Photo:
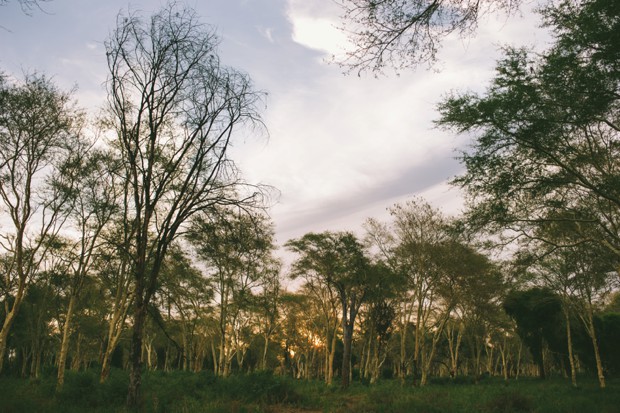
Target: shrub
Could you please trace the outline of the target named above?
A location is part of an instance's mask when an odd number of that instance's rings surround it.
[[[522,413],[531,412],[534,410],[532,401],[527,397],[520,393],[515,391],[505,391],[492,398],[487,405],[487,411],[490,413],[511,413],[515,412]]]

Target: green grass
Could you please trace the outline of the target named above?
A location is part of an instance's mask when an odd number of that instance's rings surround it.
[[[240,412],[294,413],[309,412],[360,412],[463,413],[477,412],[484,413],[573,413],[620,413],[620,382],[610,381],[607,389],[598,389],[596,381],[583,379],[578,388],[572,388],[569,381],[561,379],[546,380],[522,379],[505,383],[499,379],[488,379],[478,384],[472,384],[467,381],[454,381],[438,380],[427,386],[418,389],[408,385],[401,386],[398,381],[383,381],[373,385],[353,384],[346,392],[335,386],[329,387],[318,381],[299,381],[262,372],[219,379],[209,373],[153,372],[144,374],[142,412]],[[43,412],[72,413],[76,412],[115,413],[128,412],[124,405],[128,381],[127,373],[114,370],[108,382],[102,385],[98,383],[97,372],[67,373],[65,387],[61,393],[55,393],[55,378],[51,375],[35,382],[0,376],[0,413]]]

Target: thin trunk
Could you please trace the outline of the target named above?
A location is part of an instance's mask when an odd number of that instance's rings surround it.
[[[227,367],[226,344],[226,338],[223,331],[221,333],[220,345],[219,364],[220,369],[219,374],[221,376],[227,376]]]
[[[509,376],[508,374],[507,351],[507,339],[506,335],[504,335],[503,344],[500,348],[501,357],[504,381],[508,381]]]
[[[424,361],[422,364],[422,374],[420,383],[422,386],[426,385],[428,376],[429,375],[433,360],[436,352],[437,344],[443,333],[446,324],[449,318],[449,311],[447,311],[445,316],[440,322],[433,334],[430,352],[426,356]]]
[[[343,342],[344,346],[343,353],[343,358],[341,374],[341,386],[345,389],[349,387],[350,381],[349,377],[351,357],[352,335],[353,326],[351,321],[347,321],[347,318],[345,314],[342,321],[343,331]]]
[[[371,372],[372,369],[371,364],[373,362],[372,353],[372,329],[367,340],[368,341],[364,344],[364,348],[362,350],[362,361],[361,365],[363,369],[363,376],[360,370],[360,377],[369,378],[372,373]]]
[[[76,349],[74,357],[73,357],[71,369],[74,371],[78,371],[79,370],[81,355],[81,350],[82,334],[78,332],[78,336],[76,342]]]
[[[595,358],[597,370],[597,375],[599,383],[599,388],[605,388],[606,384],[600,354],[597,337],[593,320],[593,315],[591,310],[589,310],[587,315],[588,317],[588,329],[587,329],[591,339],[594,351]]]
[[[22,378],[26,378],[27,372],[28,362],[30,358],[30,355],[24,346],[21,350],[22,356],[21,377]]]
[[[129,303],[127,301],[122,309],[122,313],[115,310],[113,317],[110,321],[106,348],[102,362],[102,367],[100,377],[100,383],[104,383],[108,379],[110,372],[112,355],[117,345],[123,330],[122,328],[126,317],[127,311],[129,307]]]
[[[8,337],[9,333],[22,302],[25,288],[25,281],[23,282],[20,280],[19,286],[11,310],[7,313],[0,331],[0,374],[3,370],[5,356]]]
[[[65,321],[63,328],[63,333],[61,347],[58,362],[58,369],[56,391],[60,391],[64,385],[64,381],[66,361],[68,353],[70,334],[70,326],[74,309],[77,299],[76,294],[71,294],[66,314]]]
[[[400,358],[398,368],[398,377],[403,385],[406,374],[407,364],[407,355],[406,342],[408,331],[408,326],[412,315],[412,311],[408,310],[406,300],[403,305],[404,307],[401,322],[402,320],[400,335],[400,350],[399,354]],[[414,307],[412,305],[411,309]]]
[[[127,400],[127,405],[131,408],[139,406],[140,402],[142,363],[141,355],[142,351],[142,346],[144,331],[144,326],[146,319],[146,314],[147,310],[146,305],[143,301],[141,291],[137,288],[132,337],[130,355],[130,376]]]
[[[572,337],[571,330],[570,317],[568,309],[564,305],[564,313],[566,325],[567,342],[569,362],[571,371],[571,382],[574,387],[578,386],[577,385],[576,370],[574,357],[573,352]]]
[[[109,377],[111,366],[111,358],[122,333],[126,317],[133,300],[132,294],[129,290],[129,285],[124,281],[118,283],[115,297],[113,313],[108,325],[107,343],[102,362],[102,367],[100,377],[100,383],[104,383]],[[126,274],[127,263],[123,262],[119,270],[119,274]]]
[[[329,357],[328,366],[328,385],[331,385],[333,381],[334,369],[334,361],[336,350],[337,339],[336,330],[334,329],[333,331],[331,343],[331,349]]]
[[[519,345],[518,355],[516,369],[515,379],[518,379],[519,377],[521,366],[521,359],[523,343],[520,340]]]
[[[266,370],[267,368],[267,358],[269,343],[269,337],[270,336],[266,335],[264,337],[264,345],[262,359],[262,370]]]
[[[218,365],[217,355],[215,347],[215,344],[213,339],[211,339],[211,350],[214,366],[214,372],[216,376],[220,375],[217,373],[219,372]]]
[[[450,356],[450,375],[453,379],[458,375],[458,363],[460,346],[462,341],[462,329],[463,325],[459,324],[457,332],[453,326],[447,330],[448,344]],[[456,344],[454,341],[454,334],[456,334]]]

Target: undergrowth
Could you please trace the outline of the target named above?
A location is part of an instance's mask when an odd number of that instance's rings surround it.
[[[477,412],[486,413],[571,413],[583,412],[620,413],[620,384],[610,380],[607,389],[599,389],[594,380],[583,380],[579,388],[573,388],[568,381],[559,379],[546,380],[522,379],[505,382],[498,379],[489,379],[475,385],[467,380],[437,380],[424,387],[415,387],[408,383],[401,384],[398,380],[386,380],[372,385],[355,383],[345,391],[336,386],[328,386],[319,381],[300,381],[266,372],[235,375],[222,379],[209,372],[194,373],[177,371],[169,373],[156,371],[143,374],[142,403],[138,411],[147,413],[182,412],[265,412],[269,413],[302,412],[362,412],[461,413]],[[110,413],[128,413],[125,402],[129,377],[126,372],[115,369],[106,383],[100,385],[96,371],[67,372],[62,392],[55,391],[55,376],[51,373],[37,381],[0,376],[0,413],[44,412],[73,413],[81,412]]]

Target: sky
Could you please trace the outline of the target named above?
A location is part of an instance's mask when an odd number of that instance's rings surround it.
[[[248,73],[257,89],[268,93],[263,118],[269,133],[243,137],[233,149],[232,156],[249,182],[273,185],[281,194],[270,211],[279,244],[310,231],[350,230],[361,234],[361,226],[367,218],[389,219],[386,208],[419,195],[447,214],[456,216],[463,208],[462,194],[447,182],[463,170],[457,159],[457,150],[467,147],[467,138],[434,128],[433,121],[437,119],[436,105],[451,91],[484,92],[491,78],[502,45],[529,46],[541,49],[551,41],[548,33],[539,27],[539,17],[531,11],[533,3],[526,4],[518,17],[490,16],[483,18],[476,36],[470,39],[449,38],[444,42],[437,65],[431,71],[424,68],[379,77],[344,75],[342,69],[329,61],[332,54],[342,54],[348,41],[339,29],[341,10],[333,0],[189,0],[184,3],[195,9],[203,22],[215,28],[221,39],[219,54],[224,64]],[[106,61],[103,43],[113,28],[119,11],[140,11],[148,15],[166,3],[158,0],[51,0],[40,4],[42,8],[25,15],[15,0],[9,0],[8,4],[0,7],[0,70],[17,78],[34,71],[48,75],[63,89],[77,88],[75,94],[79,104],[94,114],[105,100]]]

